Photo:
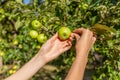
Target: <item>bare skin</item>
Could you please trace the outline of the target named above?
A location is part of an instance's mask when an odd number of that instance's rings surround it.
[[[27,63],[19,70],[14,74],[4,80],[27,80],[31,78],[40,68],[50,61],[56,58],[64,52],[70,49],[72,45],[71,43],[72,41],[71,42],[72,37],[69,38],[71,39],[64,41],[60,41],[58,38],[58,34],[56,34],[44,44],[36,55]]]
[[[27,80],[31,78],[40,68],[49,62],[53,60],[59,56],[66,51],[70,49],[72,45],[72,40],[74,36],[76,39],[76,58],[72,65],[70,70],[65,80],[82,80],[83,78],[85,68],[87,61],[88,54],[90,50],[96,39],[97,38],[93,37],[93,33],[90,31],[83,28],[79,28],[79,29],[74,30],[74,33],[72,33],[70,39],[64,41],[60,41],[58,37],[58,34],[57,33],[44,44],[36,55],[27,63],[20,69],[15,73],[9,77],[4,80]]]
[[[83,77],[86,65],[87,64],[88,54],[96,39],[97,38],[93,37],[93,33],[92,32],[88,30],[83,28],[79,28],[79,29],[74,30],[74,35],[76,39],[76,46],[75,44],[76,52],[76,56],[75,60],[72,65],[67,76],[65,80],[83,80]]]

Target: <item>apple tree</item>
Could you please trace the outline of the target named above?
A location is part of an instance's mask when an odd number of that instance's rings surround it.
[[[3,79],[8,76],[9,76],[14,73],[22,66],[27,62],[37,53],[40,48],[45,42],[47,40],[57,32],[60,28],[65,27],[69,28],[71,31],[70,33],[75,29],[82,27],[89,29],[97,34],[97,40],[94,46],[90,52],[88,62],[86,69],[87,70],[89,69],[93,71],[92,78],[94,80],[100,80],[104,79],[109,80],[119,80],[120,78],[120,48],[119,43],[120,45],[120,30],[119,25],[120,27],[120,1],[118,0],[64,0],[30,0],[30,2],[31,3],[25,4],[24,0],[0,0],[0,57],[0,63],[2,63],[2,65],[0,73],[1,74],[0,78]],[[58,68],[54,71],[55,75],[54,77],[50,77],[54,80],[63,80],[68,71],[71,65],[75,58],[75,51],[74,44],[75,46],[75,41],[74,39],[72,48],[68,51],[55,60],[48,64],[53,65],[57,67]],[[40,76],[39,72],[30,80],[37,80]]]

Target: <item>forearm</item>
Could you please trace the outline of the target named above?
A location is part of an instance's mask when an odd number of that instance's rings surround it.
[[[34,56],[36,57],[34,57],[27,63],[19,70],[14,74],[4,80],[27,80],[33,76],[43,65],[45,65],[46,62],[45,62],[43,57],[38,55],[38,54]]]
[[[71,69],[70,69],[68,74],[65,80],[83,80],[83,77],[85,69],[87,62],[87,54],[86,56],[83,52],[83,54],[80,55],[82,56],[76,57],[76,58],[71,67]]]

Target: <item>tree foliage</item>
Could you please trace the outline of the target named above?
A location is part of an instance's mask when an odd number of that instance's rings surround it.
[[[95,44],[90,53],[88,62],[87,69],[90,69],[92,65],[93,66],[94,72],[93,76],[93,80],[100,80],[104,79],[109,80],[116,80],[120,79],[120,45],[119,47],[120,41],[120,1],[118,0],[65,0],[31,0],[32,2],[28,4],[23,4],[22,0],[1,0],[0,3],[0,56],[2,56],[3,60],[3,65],[16,65],[20,67],[25,63],[29,61],[38,51],[41,45],[36,39],[32,39],[29,34],[29,32],[34,29],[31,26],[31,22],[34,20],[39,20],[40,23],[42,23],[42,28],[35,30],[39,33],[43,33],[47,35],[48,39],[57,32],[60,27],[65,26],[69,27],[72,30],[82,27],[87,28],[97,33],[97,40]],[[74,60],[75,56],[74,41],[73,43],[73,47],[68,51],[57,59],[49,63],[58,67],[58,70],[54,71],[59,75],[53,79],[57,80],[61,80],[61,77],[64,77],[71,65]],[[6,73],[5,77],[11,75],[10,71],[3,67],[3,73],[0,74],[4,74]],[[59,61],[60,63],[57,62]]]

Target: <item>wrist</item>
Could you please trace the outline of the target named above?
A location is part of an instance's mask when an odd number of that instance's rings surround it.
[[[87,63],[88,57],[88,52],[81,51],[77,52],[76,50],[76,56],[75,60],[80,61],[78,60],[82,60],[81,59],[86,61]]]
[[[48,63],[47,62],[46,58],[43,56],[39,56],[39,60],[44,64]]]
[[[50,54],[48,53],[41,53],[41,52],[37,55],[39,56],[39,60],[40,58],[45,64],[49,62],[50,60],[50,56],[46,54]]]
[[[75,59],[75,61],[84,60],[84,61],[88,61],[88,57],[84,56],[76,56]]]
[[[88,52],[82,51],[76,51],[76,57],[79,57],[77,58],[82,57],[88,57]]]
[[[85,65],[87,64],[88,60],[88,58],[86,57],[76,57],[74,61],[74,62],[78,64],[81,63]]]
[[[45,56],[40,53],[39,53],[35,55],[35,61],[39,61],[38,62],[43,64],[43,65],[47,63],[47,61],[45,57],[43,57]]]

